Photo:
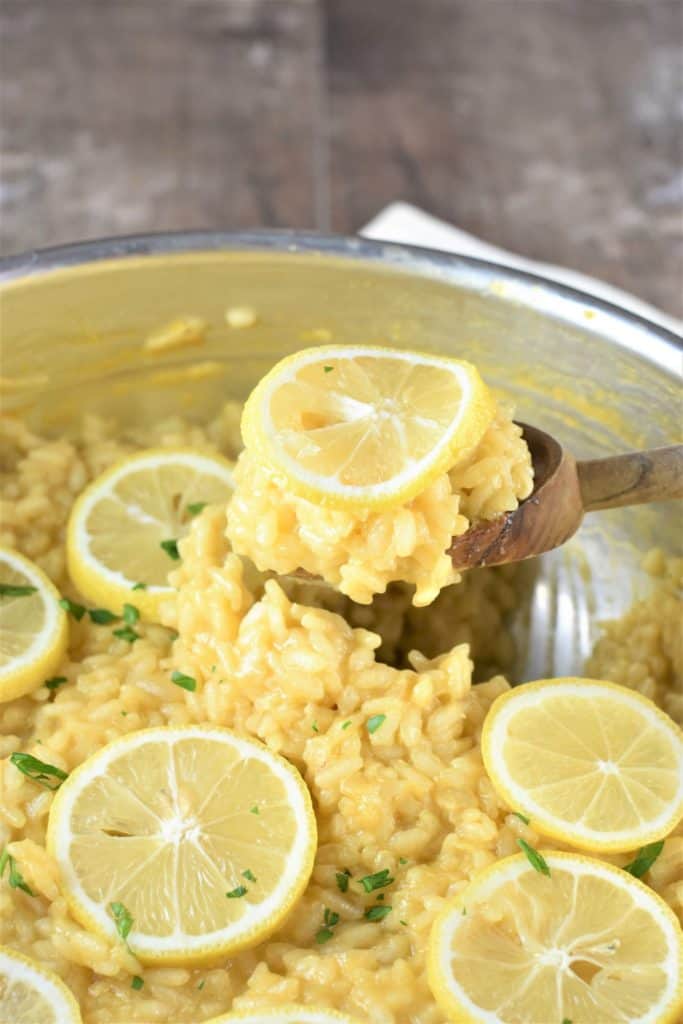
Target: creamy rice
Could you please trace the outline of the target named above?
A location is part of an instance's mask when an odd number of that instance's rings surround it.
[[[490,518],[513,509],[532,491],[533,479],[530,456],[520,428],[512,421],[511,412],[500,409],[473,453],[449,473],[444,473],[408,503],[380,511],[328,509],[291,493],[284,478],[247,450],[239,457],[235,473],[236,491],[228,512],[228,535],[234,550],[251,558],[259,569],[285,574],[301,569],[321,577],[355,602],[367,604],[393,580],[415,584],[414,605],[430,605],[444,587],[461,579],[446,553],[452,537],[465,533],[471,522]]]
[[[180,595],[164,609],[165,625],[139,626],[142,638],[131,646],[113,637],[110,627],[72,622],[69,657],[58,672],[70,680],[52,695],[43,687],[28,696],[0,706],[0,849],[7,844],[35,897],[0,883],[0,941],[57,971],[77,995],[86,1024],[165,1021],[193,1024],[226,1010],[271,1007],[295,1001],[337,1007],[373,1024],[444,1024],[424,977],[424,952],[431,924],[445,899],[464,887],[474,871],[515,850],[517,836],[538,844],[539,836],[501,805],[483,769],[478,740],[490,702],[509,685],[500,674],[473,686],[470,643],[482,678],[494,666],[509,666],[514,654],[506,622],[515,605],[520,569],[473,572],[424,611],[410,607],[410,589],[396,585],[365,607],[319,587],[269,581],[252,592],[244,585],[242,562],[228,550],[224,511],[208,508],[194,523],[191,535],[181,543],[182,565],[174,576]],[[290,919],[269,941],[211,969],[142,968],[124,948],[88,933],[70,917],[60,893],[57,868],[45,852],[45,830],[52,794],[27,781],[6,759],[13,750],[24,750],[69,771],[112,738],[148,725],[217,722],[258,737],[301,769],[317,806],[320,844],[311,883]],[[44,441],[11,419],[3,425],[1,542],[18,547],[45,569],[67,594],[63,533],[71,504],[86,482],[121,455],[146,445],[185,445],[237,454],[237,409],[232,405],[203,430],[173,419],[146,433],[120,431],[115,425],[89,418],[75,440]],[[590,672],[643,690],[680,719],[683,670],[680,642],[679,563],[667,570],[660,555],[648,563],[659,576],[656,591],[618,623],[608,625],[589,665]],[[683,918],[683,830],[677,830],[654,865],[648,880]],[[367,901],[353,884],[342,894],[334,874],[347,868],[354,878],[386,867],[396,879],[384,892],[393,911],[379,924],[361,919]],[[314,940],[326,906],[341,915],[333,940],[319,947]],[[198,689],[192,694],[169,682],[174,667],[196,676]],[[480,511],[491,498],[476,480],[467,482]],[[381,729],[370,735],[364,723],[374,714],[387,715]],[[142,991],[130,990],[134,973],[145,979]],[[408,655],[411,646],[427,653]]]

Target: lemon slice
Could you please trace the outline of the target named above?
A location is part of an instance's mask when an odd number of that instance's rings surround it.
[[[0,1024],[80,1024],[81,1016],[75,998],[59,977],[28,958],[6,947],[0,946]]]
[[[133,602],[147,620],[157,620],[159,604],[172,590],[167,581],[168,574],[176,565],[173,543],[188,533],[193,518],[204,504],[225,503],[233,492],[231,464],[223,458],[186,449],[153,449],[138,453],[119,462],[91,483],[80,496],[73,507],[67,531],[67,552],[69,571],[73,582],[86,598],[120,615],[125,602]]]
[[[232,1024],[232,1022],[241,1022],[241,1024],[360,1024],[355,1019],[333,1010],[300,1005],[290,1005],[271,1009],[241,1012],[232,1012],[212,1019],[206,1024]]]
[[[673,913],[661,898],[627,873],[611,865],[576,854],[545,853],[549,877],[534,869],[524,855],[507,858],[482,871],[436,919],[429,940],[428,977],[434,995],[445,1015],[464,1024],[562,1024],[563,1020],[576,1024],[662,1024],[679,1021],[683,988],[683,934]]]
[[[683,737],[674,722],[650,701],[634,691],[610,682],[570,678],[524,684],[498,697],[487,715],[482,734],[482,752],[486,769],[497,792],[513,808],[528,816],[537,830],[578,847],[598,851],[627,851],[666,836],[683,816]]]
[[[23,695],[40,686],[56,667],[64,656],[68,640],[67,615],[59,605],[60,594],[46,575],[34,564],[12,549],[0,548],[0,702],[8,701]]]
[[[47,846],[60,869],[65,896],[77,920],[102,935],[126,938],[131,949],[144,963],[201,964],[259,942],[276,929],[303,891],[311,872],[316,849],[316,827],[309,793],[297,770],[256,741],[245,739],[219,727],[151,728],[119,738],[88,759],[63,782],[50,810]]]
[[[496,404],[474,366],[468,363],[428,354],[363,346],[327,346],[302,351],[278,363],[259,383],[246,402],[242,422],[244,444],[285,476],[293,492],[332,508],[369,506],[375,508],[402,503],[425,489],[435,478],[472,451],[493,419]]]

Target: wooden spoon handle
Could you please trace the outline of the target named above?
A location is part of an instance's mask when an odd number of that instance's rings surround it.
[[[599,459],[577,462],[577,468],[582,502],[585,512],[633,505],[683,497],[683,444],[675,445]]]

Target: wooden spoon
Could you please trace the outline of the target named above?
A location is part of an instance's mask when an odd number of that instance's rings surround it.
[[[535,427],[520,423],[531,453],[535,476],[533,493],[514,510],[494,519],[481,522],[454,539],[448,551],[457,570],[521,561],[560,546],[577,531],[586,512],[659,501],[683,497],[683,445],[675,445],[592,460],[578,461],[551,436]]]

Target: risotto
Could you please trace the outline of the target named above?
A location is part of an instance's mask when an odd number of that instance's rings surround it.
[[[477,571],[450,588],[425,612],[411,606],[411,588],[396,583],[366,606],[312,584],[248,576],[225,536],[245,538],[249,517],[263,520],[262,494],[274,485],[245,457],[236,472],[242,495],[240,506],[205,508],[180,546],[182,561],[171,578],[179,594],[164,607],[163,624],[137,624],[134,644],[86,618],[71,624],[71,644],[56,689],[42,686],[26,697],[0,705],[0,846],[12,856],[31,894],[0,880],[0,942],[56,971],[77,997],[85,1024],[162,1021],[195,1024],[226,1010],[275,1007],[295,1002],[338,1008],[374,1024],[445,1024],[426,980],[425,954],[430,928],[446,899],[463,890],[474,873],[540,836],[502,805],[483,767],[480,745],[481,725],[492,701],[509,687],[502,673],[515,657],[508,621],[523,568]],[[147,726],[214,722],[259,739],[298,766],[315,800],[319,839],[313,874],[297,908],[269,940],[208,968],[142,967],[123,943],[108,941],[82,928],[69,913],[44,839],[53,793],[35,786],[9,763],[9,753],[20,749],[69,772],[109,741]],[[235,405],[202,428],[173,419],[145,434],[89,417],[76,439],[46,440],[11,418],[3,423],[1,542],[24,553],[44,569],[64,594],[75,599],[65,569],[65,526],[73,501],[89,481],[118,458],[145,446],[184,446],[236,456],[240,446]],[[655,578],[652,596],[637,604],[621,622],[606,624],[588,666],[589,673],[616,681],[652,697],[680,722],[683,717],[683,657],[680,645],[680,566],[655,553],[647,563]],[[530,487],[529,466],[510,418],[501,414],[471,461],[454,476],[444,475],[409,511],[442,551],[456,517],[478,518],[512,506]],[[301,539],[306,507],[283,501],[277,524],[267,524],[263,550],[277,542],[285,572],[314,556]],[[416,582],[429,601],[450,579],[430,553],[425,577],[384,564],[371,582],[349,575],[345,593],[364,601],[398,577]],[[683,831],[678,827],[651,868],[649,883],[683,917]],[[327,573],[340,582],[359,555],[335,516],[325,517]],[[393,879],[386,900],[392,911],[374,922],[363,916],[368,900],[341,879],[384,871]],[[493,490],[483,484],[486,464],[503,446],[509,452],[508,473]],[[328,912],[339,917],[329,941],[316,940]],[[173,669],[197,680],[193,693],[170,682]],[[399,557],[418,562],[415,545]],[[376,524],[391,536],[397,524]]]

